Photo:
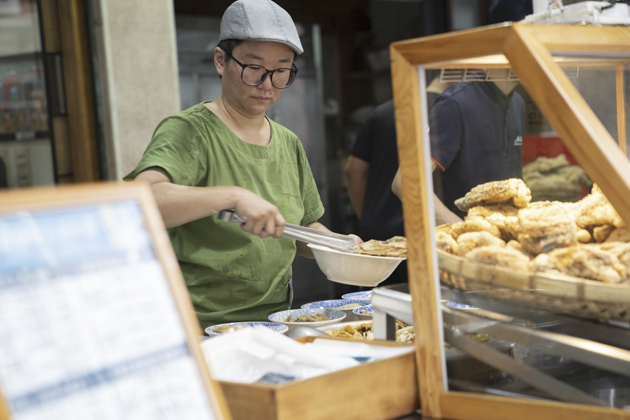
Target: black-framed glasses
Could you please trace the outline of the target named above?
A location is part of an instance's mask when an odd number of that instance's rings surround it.
[[[284,89],[289,87],[294,82],[298,69],[293,62],[292,68],[280,68],[273,70],[269,70],[259,65],[247,64],[243,64],[236,59],[229,52],[225,51],[226,55],[229,55],[236,63],[242,67],[241,78],[244,84],[251,86],[261,85],[269,74],[272,85],[278,89]]]

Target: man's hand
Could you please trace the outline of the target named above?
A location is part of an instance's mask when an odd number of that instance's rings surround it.
[[[245,231],[263,238],[271,236],[277,238],[282,235],[286,224],[287,223],[277,207],[252,192],[243,189],[236,200],[234,209],[237,215],[241,217],[246,222],[240,226]]]

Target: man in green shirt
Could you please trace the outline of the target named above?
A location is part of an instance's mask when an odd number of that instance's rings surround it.
[[[296,253],[313,258],[305,244],[281,236],[286,222],[328,231],[318,220],[324,211],[305,153],[299,140],[293,133],[266,117],[266,111],[292,83],[298,71],[292,60],[303,51],[295,25],[288,13],[270,0],[238,0],[226,10],[221,23],[220,44],[214,49],[214,62],[222,81],[222,91],[216,100],[202,103],[163,120],[158,126],[138,166],[125,179],[143,180],[150,183],[169,234],[202,328],[224,322],[266,320],[269,314],[289,308],[291,297],[291,264]],[[232,209],[247,222],[242,225],[217,221],[216,213],[224,209]]]

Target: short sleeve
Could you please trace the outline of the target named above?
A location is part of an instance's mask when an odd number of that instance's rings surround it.
[[[128,180],[133,179],[147,169],[156,169],[168,176],[174,184],[190,186],[204,185],[205,177],[208,172],[208,158],[207,141],[194,124],[182,118],[175,116],[163,120],[157,127],[149,144],[136,168],[123,179]]]
[[[313,222],[322,217],[324,213],[324,209],[315,180],[314,180],[310,166],[305,152],[298,138],[297,143],[298,165],[300,176],[300,191],[304,208],[304,215],[300,223],[303,226]]]
[[[374,128],[375,112],[371,115],[362,127],[352,148],[351,155],[363,160],[367,162],[371,162],[373,144]]]
[[[445,170],[450,166],[457,156],[461,148],[462,138],[462,127],[461,114],[458,105],[453,99],[446,97],[441,97],[436,102],[430,112],[430,135],[431,157]]]

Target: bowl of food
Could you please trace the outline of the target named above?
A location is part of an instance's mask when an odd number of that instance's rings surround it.
[[[358,321],[339,323],[317,328],[317,330],[322,331],[328,335],[336,338],[340,338],[362,340],[374,340],[374,336],[372,330],[372,322]]]
[[[382,256],[343,252],[322,246],[311,244],[307,244],[313,253],[319,268],[326,276],[330,280],[335,282],[344,284],[368,287],[374,287],[389,277],[399,264],[407,258],[405,257],[398,257]]]
[[[372,298],[373,293],[370,289],[370,291],[364,291],[348,293],[341,296],[342,299],[350,299],[367,300],[371,300]]]
[[[334,299],[332,300],[320,301],[308,303],[301,306],[302,309],[332,309],[342,311],[346,314],[346,321],[350,321],[358,319],[352,311],[353,309],[370,305],[371,301],[366,300],[346,299]]]
[[[363,320],[372,320],[373,316],[373,309],[372,305],[367,305],[369,306],[359,307],[352,310],[352,311],[358,319]]]
[[[270,321],[288,326],[289,332],[299,326],[304,326],[314,328],[340,322],[346,318],[346,313],[340,310],[315,308],[309,309],[294,309],[277,312],[267,317]]]
[[[235,322],[231,323],[220,324],[208,327],[205,330],[206,334],[211,337],[214,337],[222,334],[229,333],[245,328],[257,326],[263,326],[282,334],[286,333],[289,329],[288,326],[279,323],[271,322]]]

